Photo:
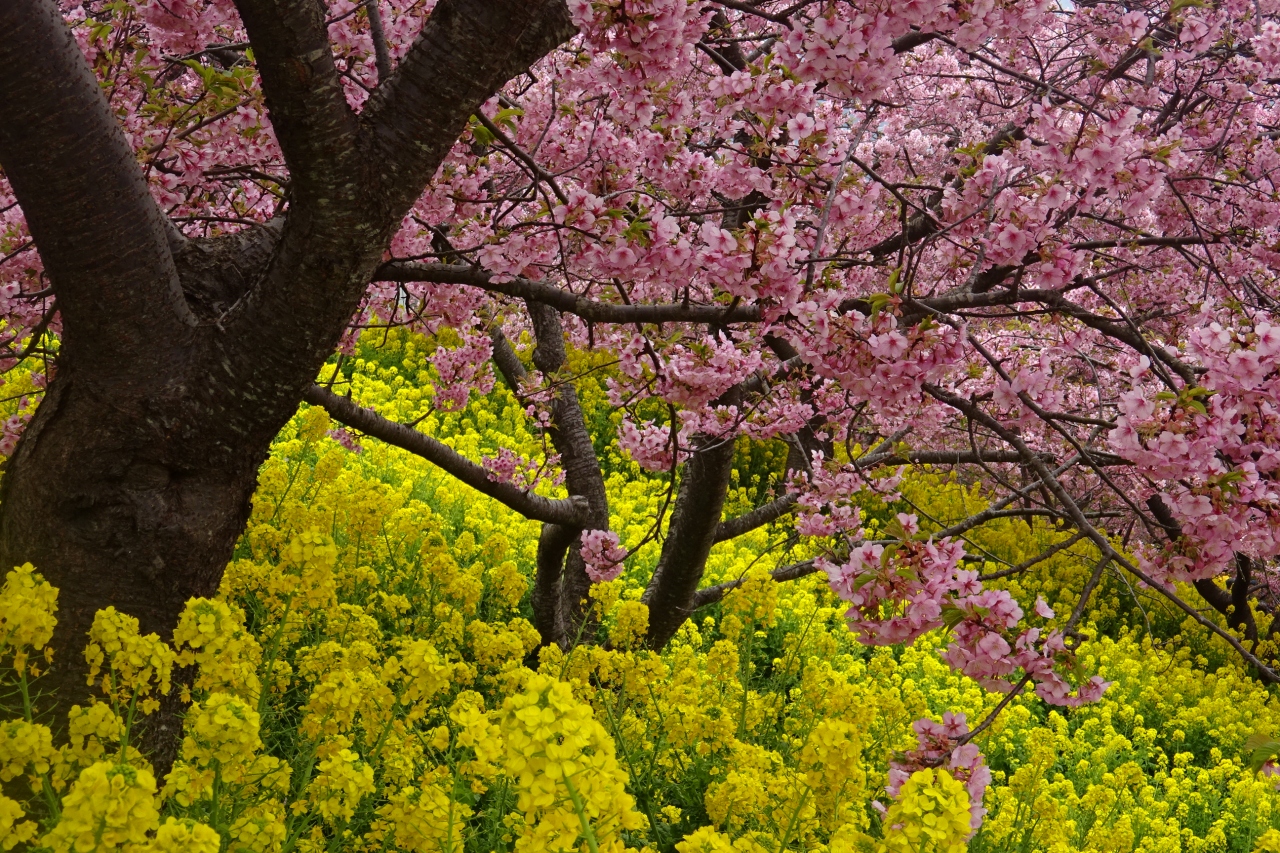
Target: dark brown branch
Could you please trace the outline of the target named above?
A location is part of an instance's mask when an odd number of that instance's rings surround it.
[[[330,46],[323,4],[310,0],[236,0],[235,4],[250,38],[273,130],[289,170],[292,214],[319,206],[346,210],[356,205],[359,195],[356,182],[368,180],[359,150],[359,124],[347,101]]]
[[[684,467],[675,504],[658,563],[641,599],[649,608],[649,628],[646,641],[651,648],[660,649],[667,643],[693,611],[693,601],[711,549],[716,541],[723,505],[732,475],[734,456],[734,441],[717,436],[703,436]],[[743,393],[740,385],[719,397],[713,405],[740,405]]]
[[[302,397],[307,403],[322,407],[337,421],[360,432],[406,450],[434,464],[468,486],[500,502],[528,518],[552,524],[579,526],[585,515],[583,501],[571,499],[561,500],[547,498],[522,489],[513,484],[493,480],[482,466],[467,459],[448,446],[403,424],[388,420],[375,412],[319,386],[312,386]]]
[[[1076,318],[1086,325],[1114,339],[1126,344],[1139,353],[1149,355],[1174,371],[1188,385],[1195,384],[1196,372],[1169,351],[1148,341],[1136,330],[1122,320],[1114,320],[1096,315],[1071,301],[1057,291],[1038,291],[1035,301],[1066,315]]]
[[[984,581],[994,580],[1018,574],[1048,559],[1085,538],[1084,532],[1078,532],[1067,539],[1055,544],[1038,555],[1008,568],[979,576],[979,580]]]
[[[413,281],[462,284],[547,305],[590,322],[613,323],[645,323],[690,322],[726,324],[760,322],[764,317],[758,305],[723,306],[672,304],[610,304],[583,297],[548,282],[519,278],[505,282],[495,282],[489,273],[470,265],[393,261],[382,265],[375,275],[375,280],[404,282]],[[964,292],[911,301],[904,306],[903,324],[915,323],[932,314],[1024,303],[1039,303],[1058,313],[1073,317],[1092,328],[1166,364],[1190,384],[1196,380],[1194,370],[1168,351],[1149,342],[1125,323],[1097,315],[1066,299],[1060,291],[1024,290],[989,293]],[[840,311],[869,311],[869,306],[861,300],[848,300],[840,305]],[[964,458],[950,463],[940,458],[935,464],[962,464],[981,460]],[[930,459],[911,460],[925,465]]]
[[[477,112],[475,116],[476,120],[497,139],[512,156],[526,165],[532,172],[536,178],[545,182],[559,201],[563,204],[568,205],[568,199],[556,183],[554,176],[546,172],[529,153],[525,151],[500,128],[481,112]]]
[[[239,0],[238,6],[253,44],[272,121],[290,170],[290,203],[282,237],[267,269],[222,323],[229,337],[221,367],[210,382],[245,383],[245,378],[269,372],[272,378],[253,391],[258,407],[280,412],[296,403],[350,321],[394,232],[480,104],[573,33],[563,0],[442,0],[433,11],[417,41],[388,80],[379,85],[358,119],[348,108],[334,68],[323,20],[323,5],[315,0]],[[230,424],[232,430],[246,433],[250,427]]]
[[[726,582],[698,590],[693,600],[693,610],[697,609],[719,602],[726,594],[742,585],[743,579],[739,578],[735,580]],[[771,575],[775,581],[782,582],[799,579],[818,572],[813,559],[772,570]]]
[[[520,74],[575,33],[564,0],[446,0],[436,6],[418,38],[386,84],[380,84],[362,114],[362,121],[372,136],[372,160],[378,164],[378,178],[396,222],[408,210],[432,176],[445,153],[462,132],[470,116],[507,81]]]
[[[164,218],[149,191],[134,154],[103,95],[98,82],[52,0],[27,0],[0,4],[0,156],[0,165],[13,188],[61,307],[67,345],[112,355],[86,364],[90,369],[117,372],[149,363],[157,339],[178,337],[197,322],[183,299],[168,242]]]
[[[912,451],[904,456],[893,453],[873,454],[858,459],[854,464],[860,468],[914,464],[926,464],[937,465],[1017,463],[1021,462],[1021,454],[1014,451],[985,451],[978,453],[971,451]],[[790,493],[739,516],[722,521],[717,529],[715,541],[720,542],[735,538],[777,520],[791,511],[798,497]],[[947,535],[954,535],[977,524],[997,518],[1056,514],[1045,510],[1005,510],[996,508],[980,513],[976,522],[965,521],[962,528]],[[1041,454],[1046,459],[1052,459],[1048,454]],[[1045,553],[1045,558],[1055,552]]]
[[[982,451],[976,452],[970,451],[910,451],[904,455],[891,452],[879,454],[870,454],[855,461],[856,467],[861,468],[910,464],[947,465],[974,464],[998,464],[1017,463],[1021,461],[1021,455],[1012,451]],[[1050,458],[1048,454],[1044,454],[1045,458]]]
[[[895,54],[899,54],[913,50],[918,47],[938,39],[938,34],[930,32],[925,32],[915,31],[906,34],[895,39],[892,43],[892,49]]]
[[[393,70],[390,52],[384,30],[380,8],[379,0],[366,0],[366,8],[375,55],[375,63],[378,73],[378,81],[380,85],[392,76]]]
[[[1238,638],[1209,619],[1181,598],[1171,586],[1160,582],[1135,565],[1116,549],[1103,533],[1090,523],[1078,504],[1057,477],[1020,437],[978,406],[975,402],[926,382],[922,389],[935,399],[957,410],[974,422],[981,424],[1022,453],[1025,464],[1037,474],[1042,482],[1055,497],[1079,530],[1083,531],[1105,557],[1109,558],[1163,596],[1211,633],[1227,642],[1245,661],[1257,668],[1260,679],[1268,683],[1280,683],[1280,675],[1246,648]]]
[[[1197,592],[1212,608],[1225,617],[1229,626],[1234,630],[1244,630],[1247,639],[1257,640],[1257,628],[1251,611],[1247,605],[1247,598],[1251,566],[1247,557],[1236,554],[1237,570],[1231,590],[1224,590],[1211,578],[1196,580],[1193,585]],[[1176,542],[1182,535],[1181,527],[1160,495],[1154,495],[1147,499],[1146,505],[1171,542]]]
[[[785,26],[789,26],[789,18],[773,14],[758,8],[753,4],[736,0],[714,0],[717,5],[744,13]]]
[[[1214,244],[1221,242],[1217,237],[1208,238],[1195,236],[1174,237],[1146,237],[1124,238],[1088,241],[1072,244],[1070,248],[1080,250],[1089,250],[1109,248],[1138,247],[1175,247]]]
[[[561,617],[560,592],[567,552],[579,534],[579,528],[544,523],[541,530],[536,557],[536,570],[531,600],[535,626],[539,632],[543,645],[567,646],[564,621]]]
[[[1173,370],[1186,384],[1195,384],[1197,372],[1171,352],[1146,340],[1138,330],[1123,320],[1100,316],[1069,300],[1062,291],[1011,289],[992,293],[955,292],[927,299],[913,300],[907,304],[903,314],[904,323],[917,322],[925,316],[934,313],[951,313],[968,309],[1023,304],[1039,304],[1053,312],[1074,318],[1093,329],[1128,346],[1137,352],[1148,356]],[[1075,283],[1083,287],[1090,283],[1090,279],[1078,279]]]
[[[534,364],[544,377],[557,384],[550,406],[550,439],[560,457],[570,497],[581,502],[583,513],[573,531],[575,537],[568,548],[558,592],[557,626],[551,638],[544,634],[543,641],[564,644],[576,637],[587,616],[585,604],[591,584],[576,536],[583,530],[609,530],[608,498],[599,461],[572,381],[558,381],[566,359],[564,331],[559,312],[537,302],[528,302],[527,306],[532,322],[536,344],[533,355]]]
[[[721,521],[716,530],[714,542],[718,543],[732,539],[770,523],[791,512],[798,499],[797,494],[789,493],[741,515]]]
[[[495,327],[490,334],[492,345],[494,362],[505,382],[513,393],[520,397],[522,393],[521,386],[527,376],[527,371],[500,327]]]
[[[467,265],[393,261],[382,265],[375,274],[375,280],[402,282],[425,282],[463,284],[518,298],[535,301],[592,322],[611,323],[638,323],[689,322],[715,323],[758,322],[762,316],[759,306],[726,306],[667,304],[662,305],[646,304],[629,305],[602,303],[576,294],[547,282],[520,278],[504,282],[495,282],[490,274],[481,269]]]
[[[918,213],[907,220],[902,232],[887,238],[863,251],[878,260],[893,254],[938,232],[940,227],[933,215],[941,206],[944,196],[943,191],[934,191],[925,203],[926,212]],[[1007,124],[995,133],[987,142],[982,151],[987,156],[995,155],[1009,142],[1022,140],[1026,138],[1024,129],[1014,124]],[[958,190],[964,186],[963,178],[958,176],[951,180],[951,187]],[[931,38],[943,38],[936,34],[931,34]]]

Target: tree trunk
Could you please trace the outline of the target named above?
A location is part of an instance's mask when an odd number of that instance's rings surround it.
[[[59,710],[48,722],[61,728],[65,709],[88,698],[87,667],[83,654],[88,630],[97,611],[108,606],[138,618],[142,633],[155,632],[167,641],[188,598],[213,595],[248,515],[258,467],[267,453],[271,438],[291,411],[259,412],[258,428],[238,442],[224,441],[207,405],[192,396],[190,383],[158,379],[144,385],[110,381],[65,359],[34,419],[21,439],[0,486],[0,566],[31,562],[59,591],[54,665],[38,683],[43,711]],[[147,739],[158,764],[168,765],[175,743],[172,716],[161,713]]]

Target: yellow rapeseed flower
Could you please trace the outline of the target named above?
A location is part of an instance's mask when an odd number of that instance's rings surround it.
[[[146,843],[148,834],[157,828],[159,816],[155,801],[156,784],[150,770],[131,766],[98,762],[86,768],[63,799],[60,819],[53,829],[42,838],[42,843],[54,853],[84,853]]]

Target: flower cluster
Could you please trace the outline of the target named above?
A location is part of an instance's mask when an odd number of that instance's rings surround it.
[[[1044,700],[1061,705],[1076,705],[1096,700],[1109,685],[1096,675],[1074,690],[1058,670],[1061,665],[1074,660],[1061,631],[1031,627],[1018,631],[1025,612],[1006,589],[985,589],[975,570],[959,568],[966,552],[959,541],[921,539],[917,517],[900,512],[886,529],[896,539],[885,545],[873,541],[852,549],[848,561],[838,565],[823,557],[818,564],[828,575],[834,592],[852,605],[848,612],[849,625],[866,642],[877,646],[912,642],[925,633],[947,625],[955,639],[943,657],[954,667],[991,690],[1011,691],[1018,670],[1036,682],[1036,691]],[[1039,598],[1034,606],[1039,617],[1052,618],[1055,613]]]
[[[176,657],[172,649],[155,634],[140,635],[138,619],[109,607],[97,613],[89,632],[89,642],[84,653],[89,665],[88,684],[97,685],[117,706],[135,703],[143,714],[152,713],[160,704],[154,693],[169,694],[171,676]]]
[[[13,656],[14,669],[22,670],[28,657],[32,652],[40,653],[51,639],[55,623],[57,591],[35,573],[33,566],[28,563],[11,571],[0,589],[0,654]]]
[[[517,804],[531,830],[522,835],[516,849],[554,853],[579,849],[579,838],[589,837],[592,848],[604,851],[623,850],[622,831],[642,828],[644,819],[635,810],[633,798],[625,791],[627,776],[618,765],[612,740],[587,706],[575,698],[568,685],[543,675],[532,675],[523,692],[506,699],[500,717],[500,728],[507,748],[504,771],[511,776],[518,792]]]
[[[932,853],[964,853],[970,832],[970,803],[963,785],[944,770],[923,769],[915,772],[900,786],[897,799],[889,808],[884,819],[889,828],[882,849],[889,853],[916,853],[923,850]]]

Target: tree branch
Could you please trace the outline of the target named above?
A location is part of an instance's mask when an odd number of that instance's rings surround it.
[[[726,594],[742,585],[744,579],[740,578],[735,580],[726,582],[698,590],[693,600],[692,611],[720,601]],[[818,570],[813,559],[772,570],[771,575],[775,581],[782,582],[799,579],[818,572]]]
[[[383,264],[375,273],[374,280],[400,282],[422,282],[462,284],[513,297],[535,301],[592,322],[621,323],[701,322],[708,323],[759,322],[763,316],[760,308],[754,305],[730,307],[709,305],[655,304],[626,305],[603,303],[573,293],[548,282],[520,278],[497,283],[491,274],[479,268],[467,265],[392,261]]]
[[[1022,455],[1012,451],[948,451],[910,451],[904,455],[888,451],[861,457],[853,462],[857,468],[912,464],[951,465],[968,464],[996,464],[1019,463]],[[1046,458],[1050,458],[1048,454],[1043,454]]]
[[[380,84],[358,119],[349,110],[335,71],[320,0],[237,0],[254,48],[273,124],[290,169],[290,204],[282,237],[263,276],[222,322],[230,337],[218,370],[209,380],[244,389],[247,376],[271,375],[252,390],[258,408],[280,413],[290,411],[353,316],[392,235],[480,104],[572,33],[564,0],[443,0],[435,7],[418,39],[389,79]],[[243,435],[257,426],[232,422],[227,428]]]
[[[366,0],[366,8],[375,55],[375,66],[378,72],[378,81],[380,85],[392,76],[393,70],[390,53],[384,30],[380,8],[379,0]]]
[[[535,626],[538,630],[543,644],[564,646],[567,641],[565,634],[566,627],[561,617],[560,598],[560,589],[568,550],[579,534],[579,528],[544,523],[540,533],[536,556],[536,570],[531,600]]]
[[[527,371],[501,328],[494,328],[490,335],[492,344],[493,360],[505,382],[513,393],[518,397],[522,396],[521,386],[527,375]]]
[[[1085,538],[1085,533],[1079,532],[1065,540],[1054,545],[1032,558],[1008,568],[979,576],[979,580],[984,581],[994,580],[1018,574],[1048,559]]]
[[[513,484],[493,480],[482,466],[467,459],[446,445],[403,424],[388,420],[375,412],[319,386],[311,386],[302,397],[307,403],[322,407],[336,420],[349,427],[420,456],[481,493],[493,498],[528,518],[558,525],[577,526],[582,523],[585,507],[581,500],[550,499],[524,490]]]
[[[1230,591],[1222,589],[1212,578],[1194,580],[1193,586],[1206,603],[1225,617],[1229,626],[1234,630],[1244,630],[1247,639],[1257,640],[1257,627],[1247,603],[1247,593],[1251,571],[1248,558],[1236,553],[1237,568],[1235,580]],[[1145,502],[1148,508],[1172,543],[1182,536],[1181,527],[1160,495],[1153,495]]]
[[[371,137],[371,160],[378,164],[379,182],[396,223],[416,200],[450,147],[463,131],[470,116],[507,81],[520,74],[575,33],[564,0],[444,0],[435,7],[417,40],[390,78],[375,91],[361,118]]]
[[[586,616],[585,603],[591,585],[576,536],[584,529],[609,530],[608,498],[599,461],[572,381],[560,381],[551,402],[550,438],[560,458],[569,494],[581,503],[583,512],[573,530],[574,538],[567,550],[559,591],[559,610],[556,634],[562,644],[576,636]],[[548,306],[528,301],[527,306],[532,322],[536,344],[533,356],[535,366],[548,380],[555,381],[566,360],[563,326],[558,312]]]
[[[319,206],[343,211],[359,204],[359,184],[367,181],[364,158],[360,155],[359,122],[347,102],[331,49],[323,4],[314,0],[234,0],[253,49],[271,124],[290,174],[291,217]]]
[[[716,530],[714,542],[718,543],[732,539],[770,523],[789,513],[797,502],[798,496],[793,493],[788,493],[770,502],[741,515],[721,521]]]
[[[559,187],[556,182],[554,176],[548,173],[537,163],[536,159],[522,148],[486,116],[481,112],[476,112],[475,119],[496,138],[511,155],[526,165],[532,172],[536,179],[544,181],[550,188],[558,200],[563,204],[569,205],[568,198]]]
[[[693,601],[711,549],[716,540],[723,506],[733,469],[734,440],[716,436],[705,436],[685,464],[671,518],[658,563],[641,599],[649,608],[649,626],[647,642],[651,648],[660,649],[666,644],[693,611]],[[722,395],[713,405],[740,405],[743,393],[740,385]]]
[[[1208,631],[1224,640],[1246,661],[1257,668],[1261,679],[1268,683],[1280,683],[1280,675],[1242,645],[1239,639],[1210,620],[1181,598],[1172,588],[1147,574],[1116,550],[1109,540],[1089,521],[1077,503],[1055,475],[1018,435],[1012,432],[970,400],[926,382],[922,388],[927,394],[959,411],[990,430],[1023,454],[1024,462],[1033,469],[1079,529],[1093,542],[1105,558],[1109,558],[1162,595]]]
[[[102,89],[52,0],[24,0],[0,5],[0,159],[0,164],[22,209],[61,308],[69,356],[84,348],[98,355],[83,362],[86,369],[108,371],[151,366],[157,340],[180,336],[197,323],[183,296],[167,238],[165,219],[150,193],[133,152],[102,93]]]

